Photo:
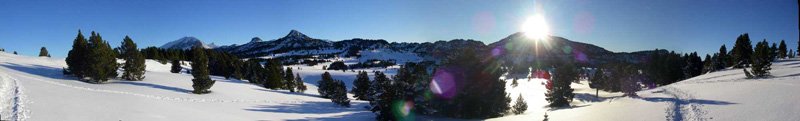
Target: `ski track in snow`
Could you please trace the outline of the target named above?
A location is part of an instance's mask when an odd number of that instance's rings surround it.
[[[7,119],[18,121],[23,121],[30,117],[30,112],[26,107],[26,103],[27,105],[28,101],[23,91],[23,87],[19,84],[17,79],[4,74],[5,75],[0,75],[5,84],[3,84],[13,88],[9,91],[13,91],[11,92],[12,97],[10,97],[11,101],[11,105],[10,114]]]
[[[86,87],[71,85],[52,81],[42,80],[37,80],[37,81],[59,86],[65,87],[82,90],[94,92],[106,93],[119,94],[129,95],[159,100],[179,102],[186,102],[209,103],[298,103],[296,104],[308,102],[310,101],[286,101],[264,100],[251,100],[235,99],[231,100],[221,99],[214,99],[192,98],[171,97],[163,96],[151,95],[129,92],[112,90],[98,89]],[[15,74],[32,80],[36,80],[37,78],[23,74]]]
[[[706,119],[704,115],[708,113],[702,109],[704,105],[696,103],[692,103],[692,100],[695,100],[694,96],[679,89],[672,87],[664,87],[663,92],[668,95],[675,99],[674,101],[669,101],[669,105],[666,110],[666,117],[667,121],[681,121],[685,120],[694,121],[705,121]]]

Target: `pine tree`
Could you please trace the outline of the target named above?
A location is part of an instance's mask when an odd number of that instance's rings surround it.
[[[783,40],[781,40],[778,50],[778,57],[781,58],[786,58],[787,56],[787,51],[788,53],[787,48],[788,50],[786,43],[785,45],[785,41]]]
[[[572,82],[578,79],[577,70],[571,63],[564,63],[555,68],[555,72],[552,81],[552,89],[547,91],[546,96],[547,96],[546,100],[551,103],[548,106],[553,107],[569,106],[569,103],[572,99],[574,97],[573,90],[570,86],[571,82]]]
[[[332,97],[331,90],[333,90],[334,80],[330,74],[331,73],[326,72],[321,75],[321,80],[318,81],[318,91],[321,97],[325,98],[329,98]]]
[[[15,55],[18,55],[17,51],[13,51],[14,56]]]
[[[45,47],[41,47],[39,55],[39,57],[51,57],[46,48]]]
[[[512,110],[513,108],[513,113],[516,114],[520,114],[524,113],[527,109],[527,105],[521,94],[520,94],[517,99],[515,103],[515,105],[513,105]]]
[[[331,97],[330,100],[336,104],[347,107],[350,107],[350,100],[347,96],[347,90],[345,85],[343,81],[339,80],[334,80],[331,86],[331,89],[329,93]]]
[[[290,90],[290,92],[295,92],[296,86],[295,77],[293,72],[292,71],[291,67],[287,67],[285,74],[285,76],[284,80],[286,80],[284,85],[286,85],[286,88]]]
[[[718,66],[723,68],[731,66],[729,62],[730,61],[730,57],[729,56],[725,45],[723,44],[720,48],[718,55],[719,57],[717,61],[719,62],[716,62],[722,65]]]
[[[192,76],[195,78],[191,80],[193,82],[192,86],[194,90],[192,92],[196,94],[201,94],[210,93],[209,89],[212,87],[215,82],[215,81],[210,79],[209,75],[208,64],[208,58],[206,55],[204,48],[200,46],[196,46],[192,48],[192,56],[193,54],[192,63]]]
[[[753,52],[752,46],[751,42],[747,33],[745,33],[737,37],[736,43],[732,51],[733,65],[738,68],[745,67],[749,64],[751,64],[750,59],[751,55]]]
[[[298,92],[299,92],[303,93],[306,89],[307,91],[307,88],[302,78],[299,74],[299,73],[295,75],[296,79],[295,84],[296,82]]]
[[[779,57],[779,51],[776,43],[772,43],[772,46],[769,47],[769,52],[768,50],[769,55],[767,56],[771,59],[769,60],[775,60],[779,58],[778,55]],[[767,39],[763,40],[766,41],[766,40]]]
[[[599,97],[599,89],[604,86],[603,85],[605,80],[605,75],[601,68],[596,70],[589,82],[590,88],[592,88],[596,89],[596,97]]]
[[[126,61],[125,62],[122,68],[124,69],[124,74],[123,72],[122,78],[127,80],[136,81],[144,79],[145,69],[146,68],[144,56],[141,54],[137,48],[136,44],[134,43],[130,37],[126,36],[123,40],[120,50],[122,58]]]
[[[280,61],[276,59],[270,59],[265,67],[267,75],[266,76],[266,82],[264,85],[265,88],[274,89],[285,89],[285,85],[283,78],[283,68],[281,65]]]
[[[171,68],[170,72],[173,73],[180,73],[180,72],[182,69],[180,62],[180,60],[179,60],[175,59],[177,60],[172,60],[171,64]]]
[[[264,76],[266,72],[265,71],[265,70],[262,66],[257,60],[251,59],[245,62],[245,72],[244,76],[249,82],[254,84],[263,85],[265,81],[264,82],[265,78]]]
[[[68,64],[67,72],[81,79],[82,79],[87,76],[85,75],[87,70],[88,65],[87,60],[88,62],[88,50],[89,52],[88,42],[84,36],[82,34],[80,30],[79,30],[77,35],[73,43],[72,48],[68,53],[66,60],[67,66]]]
[[[107,41],[103,40],[99,33],[92,32],[92,36],[90,36],[89,41],[89,56],[88,61],[89,67],[87,73],[93,83],[101,83],[105,82],[110,78],[117,77],[117,69],[119,64],[116,61],[115,53],[108,43]]]
[[[769,75],[769,70],[771,70],[771,59],[769,56],[768,58],[769,52],[768,42],[764,41],[757,44],[756,47],[755,51],[752,57],[752,61],[753,63],[751,68],[752,72],[755,77],[765,77]]]
[[[396,120],[398,114],[392,110],[395,102],[399,97],[401,95],[397,95],[398,90],[395,87],[393,82],[386,75],[379,71],[375,72],[375,80],[371,87],[369,92],[370,96],[368,99],[372,108],[370,110],[376,113],[376,119],[382,121]]]
[[[360,71],[353,82],[353,87],[352,91],[354,95],[353,97],[357,99],[358,100],[367,100],[368,98],[368,91],[370,87],[371,84],[367,73],[366,71]]]

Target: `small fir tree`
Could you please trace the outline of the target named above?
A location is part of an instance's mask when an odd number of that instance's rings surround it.
[[[193,82],[192,86],[194,90],[193,93],[197,94],[201,94],[210,93],[209,89],[212,87],[215,82],[215,81],[210,79],[209,75],[208,64],[208,58],[206,55],[204,48],[200,46],[196,46],[192,48],[192,56],[193,54],[192,63],[192,76],[195,78],[191,80]]]
[[[515,105],[513,105],[512,110],[513,108],[513,113],[516,114],[520,114],[524,113],[527,109],[527,105],[521,94],[520,94],[517,99],[515,103]]]
[[[360,71],[356,78],[353,82],[354,83],[352,91],[354,94],[354,96],[352,96],[358,100],[367,100],[368,94],[369,93],[367,93],[371,84],[367,73],[366,71]]]
[[[39,57],[51,57],[49,53],[45,47],[41,47],[39,55]]]
[[[172,60],[171,64],[171,68],[170,72],[173,73],[180,73],[180,72],[182,69],[180,62],[180,60],[179,60],[175,59],[177,60]]]

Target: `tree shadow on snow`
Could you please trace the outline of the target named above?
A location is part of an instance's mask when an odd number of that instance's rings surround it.
[[[611,99],[615,98],[624,97],[623,95],[618,96],[606,97],[598,97],[593,94],[585,93],[575,93],[573,100],[576,100],[584,102],[602,102],[608,100],[606,99]]]
[[[56,68],[47,66],[39,65],[23,65],[11,63],[2,63],[4,64],[0,64],[0,66],[26,73],[43,77],[54,79],[72,80],[76,80],[77,78],[72,77],[63,75],[62,70],[61,68]]]
[[[256,89],[256,90],[268,92],[280,93],[288,95],[298,95],[311,97],[315,97],[320,98],[320,96],[318,95],[309,94],[305,93],[296,92],[292,92],[277,90],[266,89],[262,88],[260,88]],[[308,91],[310,90],[305,90]]]
[[[178,92],[183,93],[187,93],[192,91],[190,90],[176,87],[154,84],[141,82],[127,81],[118,81],[110,83],[113,84],[126,84],[130,85],[147,87],[161,89]]]
[[[307,114],[331,114],[345,112],[370,112],[362,106],[367,106],[366,102],[351,102],[351,107],[345,107],[337,105],[332,102],[301,102],[299,103],[285,103],[273,105],[261,105],[245,109],[243,109],[248,111],[269,112],[284,113]]]

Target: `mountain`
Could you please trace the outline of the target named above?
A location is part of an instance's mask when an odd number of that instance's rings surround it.
[[[480,41],[464,39],[453,39],[455,40],[417,43],[407,42],[388,42],[382,39],[365,39],[359,38],[337,41],[332,41],[314,38],[292,29],[288,34],[281,38],[265,41],[258,37],[254,37],[247,43],[240,45],[232,45],[215,48],[215,50],[228,52],[243,58],[278,58],[287,61],[294,61],[306,59],[322,59],[351,58],[352,62],[364,62],[377,60],[390,61],[399,64],[406,62],[432,61],[437,62],[452,54],[460,48],[473,48],[487,50],[492,50],[490,54],[509,64],[518,65],[530,64],[534,61],[541,60],[545,61],[563,58],[574,58],[588,66],[612,62],[620,62],[638,63],[649,56],[652,51],[645,51],[628,53],[622,52],[612,52],[595,45],[574,41],[561,37],[551,36],[545,41],[537,41],[525,37],[523,33],[515,33],[496,42],[487,45]]]
[[[170,42],[167,43],[159,47],[159,48],[166,49],[180,49],[185,50],[190,49],[194,46],[202,46],[205,48],[216,48],[217,46],[212,43],[213,44],[205,44],[200,40],[194,37],[184,37],[177,40]]]

